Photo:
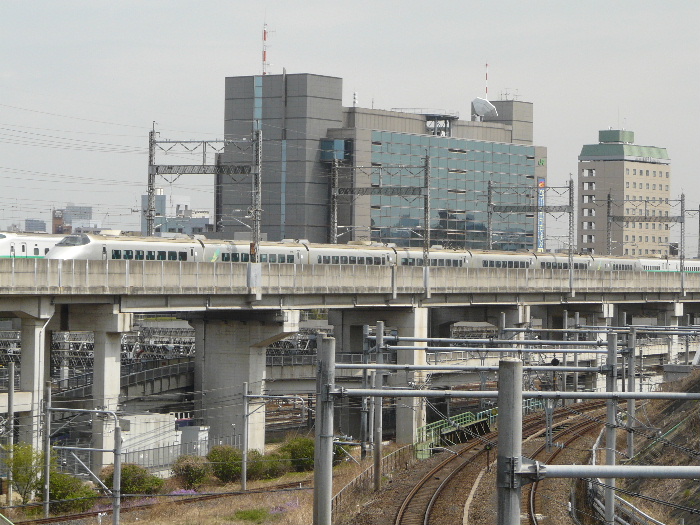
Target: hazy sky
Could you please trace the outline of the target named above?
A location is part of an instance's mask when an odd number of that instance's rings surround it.
[[[700,113],[700,3],[693,1],[522,1],[478,2],[358,1],[340,2],[206,1],[20,1],[0,0],[0,176],[4,189],[0,194],[0,229],[28,218],[50,219],[50,209],[70,203],[94,206],[95,217],[110,228],[139,229],[140,194],[146,193],[148,134],[154,120],[161,139],[215,139],[223,136],[224,80],[226,76],[261,74],[262,23],[270,28],[268,51],[271,73],[312,73],[342,77],[344,105],[351,105],[353,91],[358,92],[359,106],[380,108],[419,107],[453,110],[468,118],[470,100],[484,93],[484,64],[489,63],[489,96],[496,100],[506,91],[534,104],[536,145],[547,146],[549,185],[565,184],[571,172],[575,176],[581,145],[597,142],[597,131],[611,126],[634,130],[637,144],[666,147],[672,160],[672,196],[686,195],[688,209],[700,207],[697,165]],[[168,194],[191,194],[195,208],[213,209],[212,179],[208,176],[184,176],[171,185],[161,180]],[[687,228],[689,245],[698,243],[697,215]]]

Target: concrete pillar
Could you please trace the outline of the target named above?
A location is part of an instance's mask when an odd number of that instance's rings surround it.
[[[329,313],[329,324],[333,325],[338,353],[362,353],[362,325],[374,325],[380,320],[385,322],[386,329],[396,329],[400,337],[429,337],[429,317],[427,308],[401,308],[403,309],[363,310],[354,310],[334,311]],[[397,401],[396,416],[396,442],[405,444],[415,442],[416,429],[426,424],[426,413],[424,398],[402,398]],[[404,387],[415,384],[420,386],[425,380],[425,372],[397,372],[389,375],[386,386],[393,387]],[[425,365],[426,358],[424,349],[397,351],[397,364],[408,364]],[[353,435],[359,435],[359,419],[356,424],[347,425],[353,430]],[[414,345],[425,346],[425,342],[419,342]],[[401,347],[409,344],[401,343]],[[354,432],[355,427],[358,433]]]
[[[242,434],[244,421],[241,389],[244,382],[248,383],[249,395],[260,395],[264,392],[266,367],[266,349],[270,344],[298,331],[299,311],[285,310],[281,312],[254,312],[236,319],[204,318],[192,319],[188,322],[195,328],[195,417],[210,428],[210,439]],[[265,411],[263,402],[249,399],[248,436],[248,445],[250,449],[264,450]]]
[[[42,406],[45,382],[50,379],[50,345],[47,340],[45,327],[49,319],[35,318],[21,318],[21,350],[20,391],[31,392],[31,412],[19,412],[19,442],[29,443],[36,449],[40,449],[42,443],[43,427]]]
[[[396,418],[396,443],[401,444],[409,444],[415,442],[417,436],[416,429],[426,424],[426,406],[424,398],[416,397],[397,399]],[[391,325],[397,328],[399,336],[412,337],[428,337],[428,308],[415,308],[410,311],[392,316]],[[425,381],[425,372],[400,372],[389,377],[388,383],[389,387],[423,385]],[[397,365],[426,365],[426,350],[397,350]],[[414,345],[425,346],[426,342],[418,342]]]
[[[684,303],[672,303],[664,306],[666,306],[663,310],[659,311],[657,324],[664,326],[668,326],[676,328],[681,325],[681,319],[684,315]],[[679,343],[679,339],[678,335],[670,335],[668,343],[668,351],[663,363],[676,363],[678,358],[678,354],[681,350],[681,346]]]
[[[99,305],[97,306],[71,308],[69,322],[70,330],[79,331],[92,331],[94,335],[94,350],[92,401],[91,409],[117,411],[119,402],[121,369],[121,334],[132,329],[133,314],[119,312],[119,305]],[[92,448],[114,449],[114,418],[95,414],[92,418]],[[106,465],[112,464],[114,460],[113,454],[109,452],[92,452],[92,469],[98,472]]]

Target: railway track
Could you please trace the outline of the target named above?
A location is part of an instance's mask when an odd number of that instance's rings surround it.
[[[447,523],[444,516],[449,515],[454,518],[454,507],[463,507],[466,500],[463,481],[459,481],[460,489],[457,494],[446,495],[455,480],[466,475],[471,477],[470,483],[474,483],[477,471],[481,471],[481,467],[466,469],[470,465],[481,464],[481,460],[485,459],[488,449],[492,452],[491,459],[495,459],[495,446],[497,442],[497,432],[492,432],[472,440],[457,450],[425,474],[409,493],[401,504],[394,521],[394,525],[428,525],[432,523]],[[542,413],[528,416],[523,421],[523,440],[541,433],[543,425]],[[596,411],[605,406],[603,401],[577,404],[576,412]],[[554,421],[559,423],[571,417],[571,406],[554,410]],[[461,515],[455,523],[462,523]],[[461,498],[458,502],[455,498]]]
[[[598,421],[583,421],[562,429],[557,434],[557,438],[566,438],[542,461],[546,464],[555,463],[556,458],[568,447],[573,443],[592,431],[600,429],[603,423]],[[528,511],[528,517],[530,525],[540,525],[542,513],[538,511],[546,506],[543,503],[539,489],[542,482],[534,482],[527,487]],[[533,460],[546,454],[546,445],[542,445],[532,455]]]
[[[199,496],[189,497],[184,497],[170,501],[169,504],[180,505],[193,504],[230,497],[266,492],[309,488],[309,482],[290,482],[268,486],[258,489],[253,489],[245,491],[239,491],[216,494],[207,494]],[[75,514],[12,522],[16,525],[35,525],[56,523],[71,522],[78,520],[96,517],[101,514],[111,514],[111,510],[104,511],[93,511]],[[127,512],[145,510],[152,508],[162,503],[162,501],[131,506],[124,506],[120,509],[122,513]]]

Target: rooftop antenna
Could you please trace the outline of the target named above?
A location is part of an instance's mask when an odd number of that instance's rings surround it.
[[[488,63],[486,63],[486,67],[485,78],[486,82],[485,91],[485,98],[476,97],[471,104],[473,120],[479,121],[483,121],[485,117],[497,117],[498,115],[496,108],[492,103],[488,101]]]
[[[265,21],[263,28],[263,32],[262,39],[263,40],[262,47],[262,75],[267,75],[268,73],[269,63],[267,57],[267,47],[268,27]]]
[[[488,100],[488,63],[486,63],[485,66],[485,100]]]

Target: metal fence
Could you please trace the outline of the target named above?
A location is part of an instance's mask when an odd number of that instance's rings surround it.
[[[203,439],[195,442],[183,443],[177,443],[146,449],[127,450],[122,453],[122,464],[138,464],[153,473],[168,473],[177,459],[180,455],[195,455],[204,456],[209,453],[212,447],[219,445],[230,445],[240,449],[242,443],[240,434],[210,439]],[[85,466],[92,469],[92,460],[90,451],[69,451],[60,449],[56,451],[59,468],[63,471],[78,476],[86,476],[87,472]],[[88,447],[92,446],[87,442],[72,442],[69,446]],[[76,459],[76,455],[80,460]]]
[[[332,512],[334,521],[339,511],[357,496],[373,489],[374,483],[374,465],[371,465],[349,483],[336,493],[332,500]],[[382,477],[387,475],[400,468],[407,468],[417,461],[415,445],[407,445],[383,457],[381,460],[380,468]]]

